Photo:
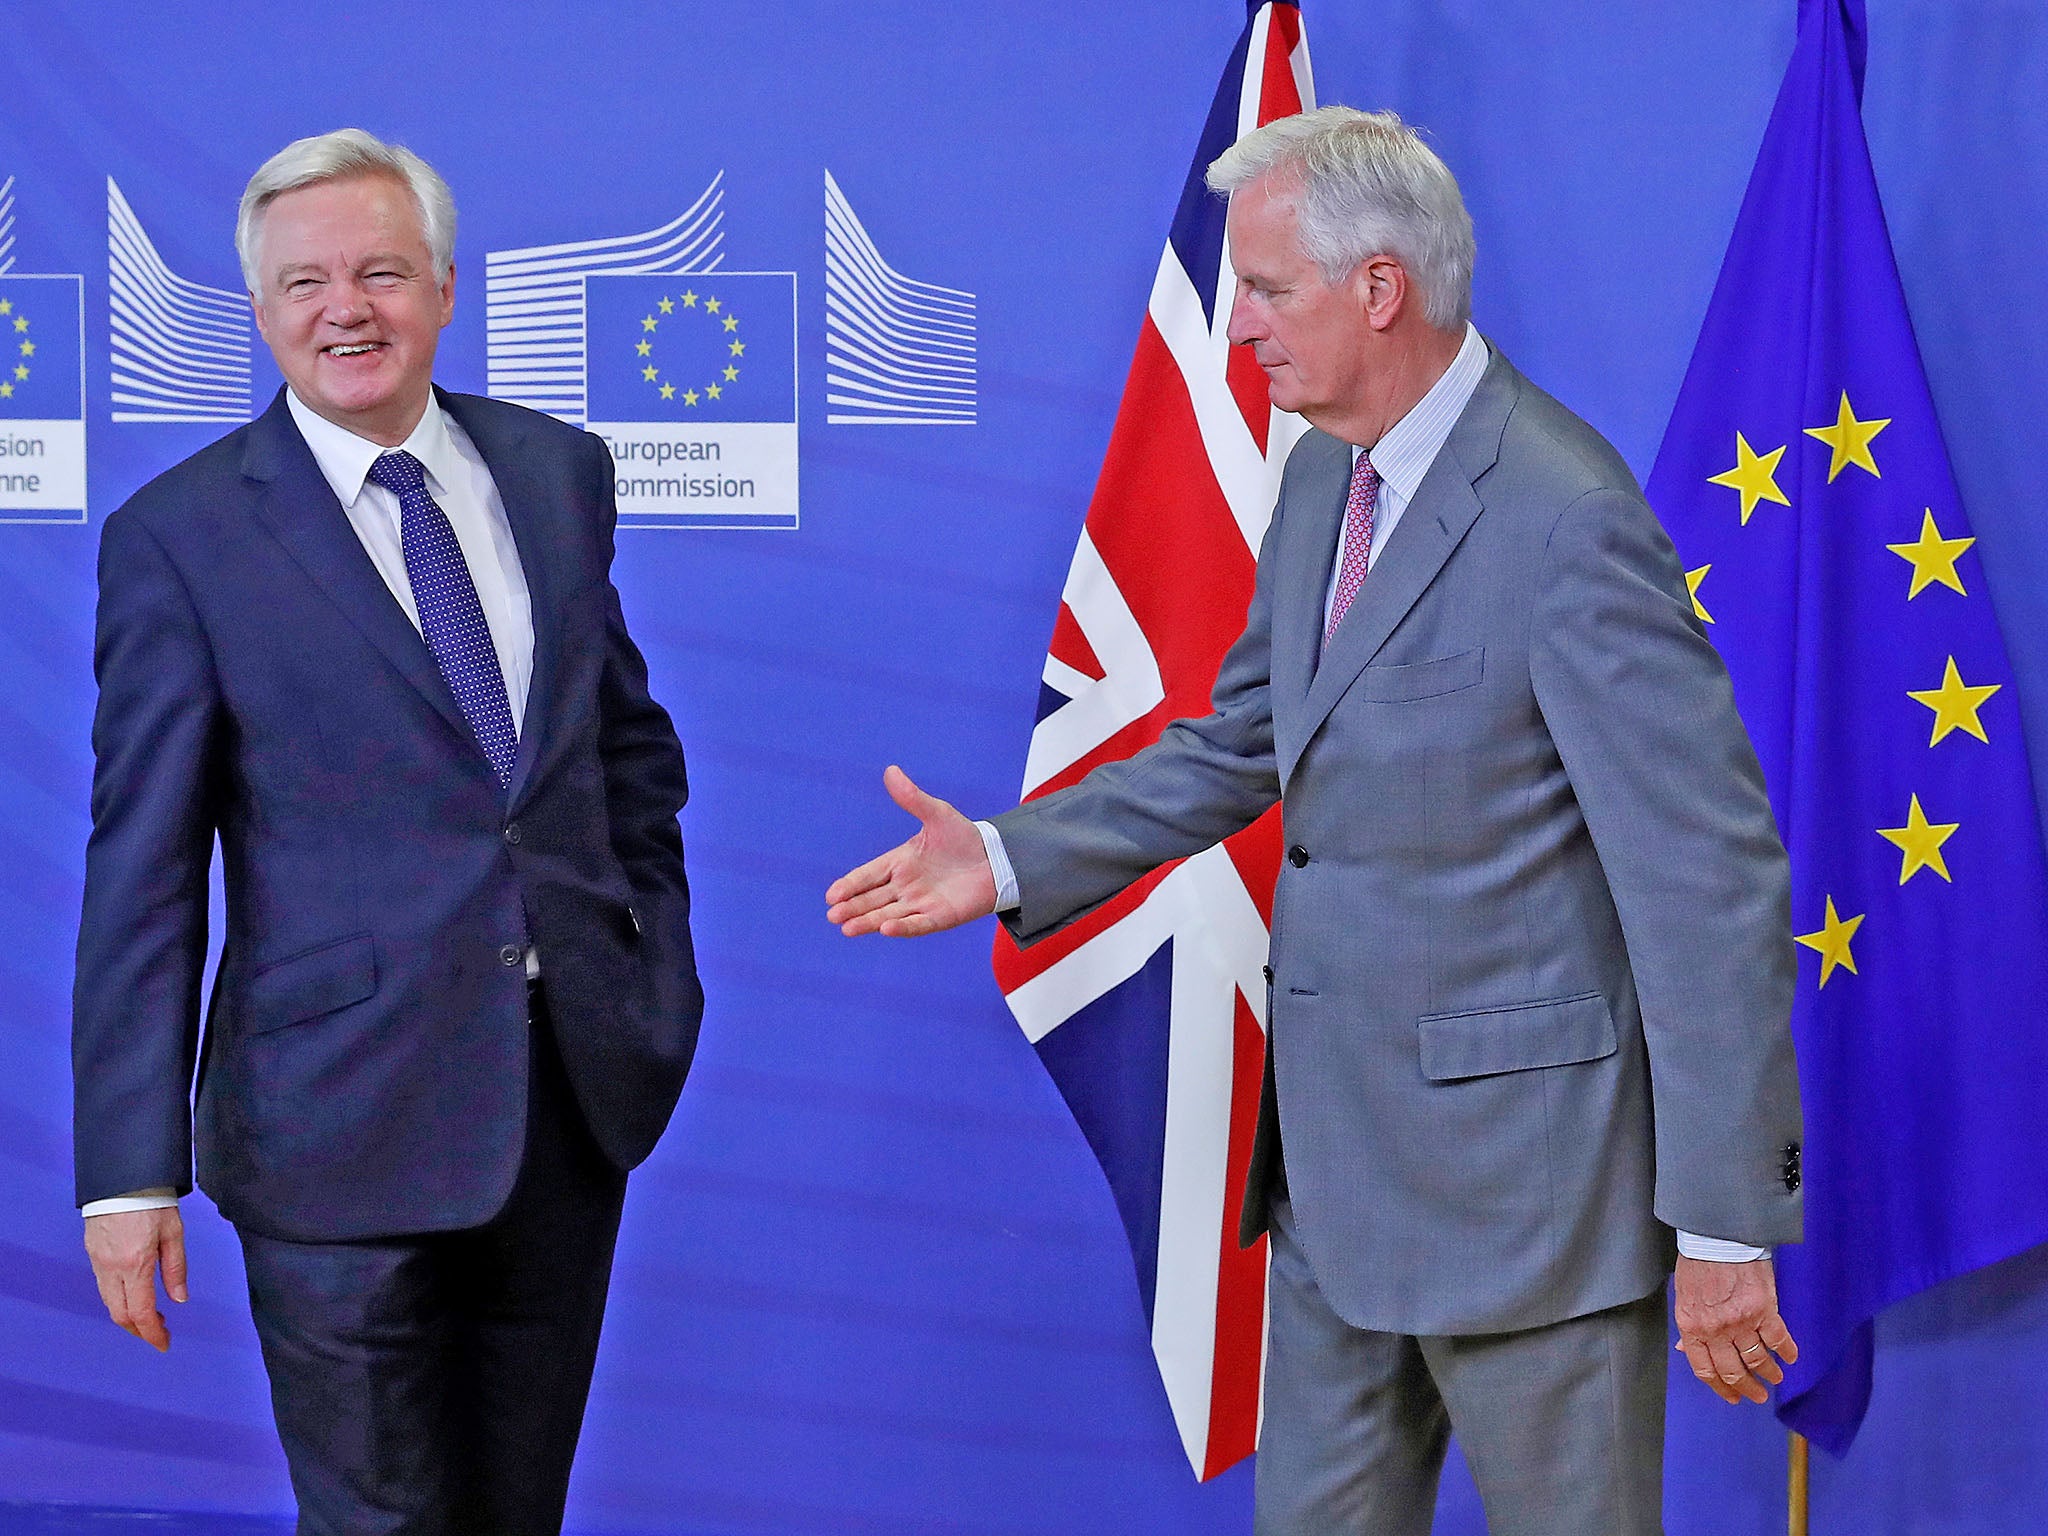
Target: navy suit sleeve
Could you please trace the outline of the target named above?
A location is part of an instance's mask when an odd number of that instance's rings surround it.
[[[645,660],[627,631],[617,589],[606,581],[605,656],[599,695],[599,751],[604,773],[612,848],[633,886],[643,943],[652,947],[650,962],[663,977],[683,977],[695,989],[694,953],[689,928],[689,898],[678,817],[688,793],[683,750],[668,713],[651,697]],[[601,440],[593,438],[602,481],[603,561],[608,574],[615,551],[616,514],[613,464]]]
[[[215,830],[212,777],[222,713],[212,658],[188,589],[160,543],[137,518],[117,512],[106,524],[101,539],[95,669],[100,691],[93,729],[95,768],[75,984],[73,1041],[76,1198],[81,1203],[163,1185],[185,1193],[191,1188],[190,1092],[198,1042],[200,988],[207,941],[208,873]]]

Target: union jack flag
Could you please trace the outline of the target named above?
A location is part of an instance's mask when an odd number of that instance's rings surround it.
[[[1255,1450],[1261,1411],[1267,1248],[1238,1249],[1238,1223],[1262,1080],[1267,940],[1282,843],[1277,810],[1220,846],[1154,872],[1092,915],[1023,952],[999,933],[994,956],[995,977],[1104,1167],[1130,1241],[1156,1358],[1186,1451],[1199,1478],[1213,1477]],[[1299,6],[1250,0],[1248,22],[1223,73],[1162,255],[1109,448],[1061,598],[1025,771],[1024,798],[1046,795],[1152,743],[1172,719],[1206,714],[1221,658],[1242,627],[1281,470],[1304,424],[1270,407],[1263,370],[1226,340],[1232,285],[1223,202],[1205,188],[1205,168],[1246,131],[1315,104]]]

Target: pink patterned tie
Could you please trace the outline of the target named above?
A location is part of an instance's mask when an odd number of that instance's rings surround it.
[[[1360,452],[1356,460],[1345,511],[1343,554],[1324,638],[1326,646],[1367,576],[1373,534],[1374,514],[1379,478],[1366,452]]]

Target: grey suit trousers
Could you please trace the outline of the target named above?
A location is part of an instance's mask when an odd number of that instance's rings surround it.
[[[1484,1502],[1490,1536],[1658,1536],[1660,1532],[1667,1337],[1663,1288],[1633,1302],[1544,1326],[1504,1333],[1422,1337],[1356,1328],[1339,1317],[1321,1295],[1284,1196],[1273,1201],[1265,1416],[1256,1468],[1256,1536],[1429,1536],[1449,1435],[1455,1430]]]

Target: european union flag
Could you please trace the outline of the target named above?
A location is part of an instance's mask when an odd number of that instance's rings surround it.
[[[2048,1239],[2048,1194],[2040,1128],[2048,1091],[2048,875],[2010,668],[1936,419],[1889,241],[1859,114],[1866,41],[1862,0],[1800,0],[1798,39],[1648,491],[1684,556],[1696,605],[1727,661],[1793,863],[1794,930],[1803,963],[1793,1015],[1805,1106],[1806,1242],[1778,1252],[1780,1304],[1803,1349],[1780,1394],[1780,1419],[1838,1455],[1849,1447],[1869,1399],[1874,1314],[1904,1296]]]
[[[80,279],[69,276],[0,275],[0,419],[80,421],[83,417]]]
[[[792,274],[710,272],[653,276],[592,276],[585,279],[588,419],[594,422],[792,422],[796,421],[794,279]]]

